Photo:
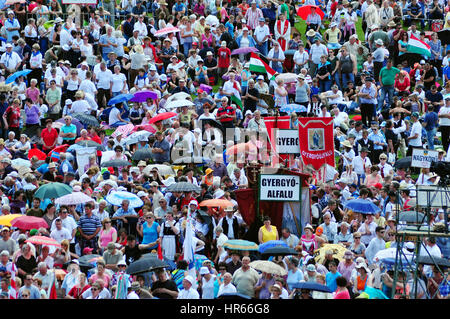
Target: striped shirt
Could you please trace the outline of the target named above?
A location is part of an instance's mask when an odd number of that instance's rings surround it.
[[[78,222],[78,228],[79,226],[85,235],[90,235],[94,234],[96,230],[102,226],[100,220],[97,216],[93,215],[89,217],[85,214],[80,217],[80,218]]]

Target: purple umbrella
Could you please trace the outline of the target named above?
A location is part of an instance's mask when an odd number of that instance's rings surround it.
[[[243,54],[247,54],[251,52],[259,52],[259,50],[257,48],[253,47],[247,47],[243,48],[239,48],[234,50],[231,54],[232,55]]]
[[[154,100],[158,98],[158,96],[155,92],[151,91],[141,91],[134,93],[134,97],[130,99],[130,102],[140,102],[138,103],[144,102],[149,98]]]
[[[83,128],[84,130],[84,125],[77,119],[72,117],[72,121],[71,123],[75,125],[77,129],[77,135],[80,135],[80,132]],[[55,121],[58,123],[63,123],[61,124],[65,125],[65,121],[64,118],[62,118]]]

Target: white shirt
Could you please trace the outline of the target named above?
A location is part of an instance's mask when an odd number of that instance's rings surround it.
[[[63,47],[64,45],[68,45],[70,47],[73,40],[73,38],[69,32],[64,28],[63,27],[60,33],[60,46]]]
[[[256,41],[261,42],[262,42],[265,37],[266,36],[270,36],[270,31],[267,25],[265,23],[262,27],[258,24],[259,25],[255,27],[254,32],[254,37]],[[267,42],[267,39],[266,40]]]
[[[127,299],[140,299],[138,295],[137,295],[135,291],[131,291],[127,296]]]
[[[450,114],[450,107],[445,105],[443,105],[440,109],[438,115],[449,114]],[[450,118],[439,118],[439,125],[442,126],[450,126]]]
[[[139,38],[143,38],[143,37],[147,36],[148,32],[147,28],[145,24],[146,23],[143,23],[138,21],[134,23],[134,30],[139,30]]]
[[[223,282],[220,286],[219,288],[218,295],[216,296],[221,296],[222,294],[229,293],[236,293],[237,291],[235,286],[230,282],[230,283],[226,285]]]
[[[309,59],[309,55],[308,54],[304,49],[302,53],[298,50],[294,53],[293,59],[296,64],[301,64],[308,60]],[[305,67],[308,65],[306,64],[303,66]]]
[[[98,71],[100,72],[96,73],[97,87],[99,89],[104,89],[109,90],[111,85],[112,72],[108,69],[105,69],[105,71],[100,70]]]
[[[109,115],[109,125],[111,125],[119,121],[121,120],[117,117],[120,115],[120,111],[115,107],[113,107],[110,112]]]
[[[62,227],[61,230],[56,230],[58,229],[53,230],[50,234],[50,237],[54,239],[60,243],[65,239],[70,240],[68,241],[72,240],[72,236],[71,234],[66,228]]]
[[[178,299],[200,299],[199,293],[194,289],[192,287],[188,290],[183,289],[179,292],[177,300]]]
[[[0,59],[0,63],[4,64],[7,69],[12,69],[16,67],[18,63],[22,61],[22,60],[18,54],[14,51],[12,51],[10,56],[7,52],[3,53]]]
[[[113,74],[111,79],[113,83],[112,87],[112,91],[113,93],[122,91],[124,88],[124,81],[126,81],[126,78],[124,74],[122,73],[118,73],[120,74]]]
[[[417,121],[412,125],[410,136],[413,136],[417,134],[417,138],[409,140],[409,145],[418,147],[422,146],[422,140],[421,142],[422,134],[422,126],[419,121]]]
[[[353,159],[352,164],[354,171],[359,175],[365,174],[364,168],[370,166],[372,166],[370,159],[366,156],[363,160],[360,155],[358,155]]]
[[[73,113],[85,113],[89,111],[90,110],[90,106],[88,102],[85,100],[76,100],[78,101],[74,101],[72,105],[72,109]]]
[[[214,299],[214,284],[216,277],[213,275],[211,275],[211,277],[209,281],[206,281],[205,277],[202,278],[202,299]]]
[[[335,93],[331,90],[326,92],[325,91],[325,96],[327,97],[329,105],[330,104],[337,104],[341,102],[343,98],[342,92],[339,90]],[[338,97],[334,98],[330,98],[327,96],[331,96],[334,95],[338,95]]]
[[[94,83],[90,80],[86,80],[86,79],[82,81],[79,87],[79,90],[85,92],[85,93],[89,93],[93,95],[97,92],[97,90]]]

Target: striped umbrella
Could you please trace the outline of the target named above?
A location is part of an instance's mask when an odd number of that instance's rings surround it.
[[[43,236],[32,236],[26,240],[27,243],[31,243],[37,245],[48,245],[52,246],[61,247],[60,243],[54,239],[49,237]]]
[[[132,124],[128,124],[120,126],[110,135],[114,138],[116,138],[119,133],[122,133],[122,138],[124,138],[130,134],[133,130],[134,129],[134,125]]]
[[[250,241],[238,239],[230,239],[232,240],[227,240],[222,247],[234,250],[254,251],[258,251],[258,245],[255,243]]]
[[[268,248],[271,248],[277,246],[283,246],[288,247],[287,243],[281,240],[270,240],[272,241],[268,241],[260,245],[258,250],[259,250],[260,253],[264,253]]]

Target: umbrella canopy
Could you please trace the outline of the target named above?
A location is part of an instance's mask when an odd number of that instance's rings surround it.
[[[28,216],[24,215],[25,216],[18,217],[12,220],[11,222],[11,226],[26,230],[37,229],[42,228],[40,227],[48,228],[48,225],[46,221],[42,218],[32,216]]]
[[[283,83],[289,83],[296,82],[298,77],[298,75],[294,73],[284,73],[277,75],[275,80],[277,81],[282,80],[285,82]]]
[[[256,270],[263,272],[272,274],[274,275],[283,276],[287,274],[287,271],[283,268],[277,264],[271,261],[263,260],[257,260],[252,262],[248,265]]]
[[[400,159],[395,162],[393,166],[398,169],[399,168],[407,168],[411,167],[412,159],[412,157],[411,156],[407,156],[405,157]]]
[[[126,272],[127,274],[134,275],[145,273],[153,270],[159,268],[164,268],[169,266],[163,261],[157,258],[142,258],[132,263],[127,267]]]
[[[247,152],[249,152],[251,148],[255,148],[257,147],[253,144],[248,142],[246,143],[239,143],[227,148],[226,153],[226,155],[241,154]]]
[[[229,239],[231,240],[227,240],[222,247],[234,250],[253,251],[257,251],[259,246],[255,243],[250,241],[238,239]]]
[[[176,27],[165,27],[167,28],[163,28],[155,32],[155,36],[159,37],[163,36],[167,34],[180,32],[180,29]]]
[[[438,32],[437,33],[438,37],[441,41],[442,45],[446,45],[446,44],[450,43],[450,29],[447,28],[442,30]]]
[[[369,297],[369,299],[390,299],[379,289],[378,289],[368,286],[367,285],[364,291]]]
[[[308,16],[311,12],[311,8],[315,8],[316,13],[323,19],[324,17],[324,13],[318,6],[312,5],[303,5],[305,6],[301,6],[297,11],[297,15],[303,20],[306,20]]]
[[[171,102],[177,100],[186,100],[186,98],[191,97],[188,93],[183,92],[179,92],[172,95],[167,99],[166,104],[166,105]]]
[[[61,247],[60,243],[54,239],[50,237],[42,236],[32,236],[26,240],[27,243],[31,243],[37,245],[47,245],[52,246]]]
[[[213,127],[215,127],[220,130],[223,131],[223,128],[222,124],[218,121],[214,119],[203,119],[201,120],[203,131],[205,128],[204,129],[205,124],[209,124],[210,125]]]
[[[428,221],[426,220],[428,220],[423,213],[419,212],[411,211],[404,211],[399,213],[399,221],[410,223],[416,223],[421,224]]]
[[[94,201],[94,199],[82,192],[73,192],[73,193],[65,195],[56,199],[54,203],[61,205],[74,205],[83,204],[92,201]]]
[[[139,91],[133,94],[134,96],[128,101],[133,102],[137,102],[141,103],[146,101],[148,99],[156,100],[158,97],[157,93],[147,90],[145,91]]]
[[[292,284],[292,288],[309,290],[314,291],[318,291],[328,293],[332,293],[331,289],[328,286],[314,282],[300,282]]]
[[[180,182],[173,184],[168,187],[167,186],[167,191],[172,192],[199,192],[201,191],[200,187],[188,182]]]
[[[5,84],[9,84],[14,82],[15,80],[21,76],[27,76],[33,70],[25,69],[24,70],[18,71],[11,75],[6,79]]]
[[[269,256],[280,256],[293,255],[297,255],[297,251],[289,247],[281,246],[275,246],[265,250],[263,254]]]
[[[236,49],[231,52],[231,55],[246,54],[253,52],[259,52],[259,50],[257,48],[253,47],[246,47],[244,48],[240,48]]]
[[[350,209],[355,212],[365,214],[374,214],[380,211],[380,208],[374,204],[374,203],[369,200],[363,199],[352,199],[347,202],[344,206],[344,208]]]
[[[420,264],[433,265],[437,265],[443,267],[450,267],[450,262],[448,259],[432,256],[434,257],[428,256],[420,256],[417,258],[417,262]]]
[[[125,160],[124,160],[114,159],[116,160],[111,160],[101,163],[101,167],[118,167],[131,166],[132,164],[132,163]]]
[[[125,144],[128,145],[134,144],[138,143],[142,141],[148,141],[148,137],[152,135],[152,133],[148,131],[144,130],[140,130],[142,131],[137,131],[132,133],[124,139]]]
[[[156,132],[156,128],[152,125],[150,124],[147,124],[143,125],[138,125],[133,128],[132,132],[136,132],[144,130],[151,133],[155,133]]]
[[[123,138],[127,137],[133,130],[135,128],[133,124],[128,124],[120,126],[110,135],[114,138],[116,138],[119,133],[121,133]]]
[[[289,104],[280,108],[280,112],[285,112],[289,114],[293,112],[307,112],[307,110],[305,106],[297,104]]]
[[[411,114],[411,112],[404,108],[400,107],[396,107],[392,109],[388,112],[391,114],[400,113]]]
[[[88,114],[82,113],[75,113],[74,115],[73,113],[73,118],[75,118],[85,125],[90,126],[98,127],[99,126],[99,122],[96,117],[93,116]]]
[[[72,192],[72,188],[64,183],[54,182],[55,183],[51,183],[45,184],[38,188],[34,196],[41,199],[45,199],[49,198],[49,199],[62,197],[62,196],[73,193]]]
[[[167,268],[172,271],[176,269],[176,263],[171,260],[164,257],[164,259],[163,261],[167,264]],[[146,253],[141,256],[141,258],[158,258],[158,255],[154,253]]]
[[[199,203],[200,208],[201,207],[203,206],[210,207],[218,207],[222,208],[231,207],[233,206],[233,203],[231,201],[223,199],[208,199],[210,200],[205,200]]]
[[[24,216],[25,215],[19,214],[6,214],[8,215],[4,215],[0,216],[0,225],[5,226],[11,227],[11,221],[15,219],[16,218]]]
[[[132,99],[135,96],[132,94],[120,94],[112,98],[108,101],[108,106],[114,105],[120,103],[126,102]]]
[[[151,171],[155,168],[158,170],[159,174],[163,176],[168,175],[175,175],[175,171],[173,169],[170,165],[156,164],[152,164],[154,165],[149,165],[144,168],[143,173],[147,175],[151,175]]]
[[[268,242],[259,245],[259,249],[258,249],[260,253],[264,253],[267,249],[277,246],[281,246],[288,247],[287,243],[281,240],[272,240],[270,241],[266,241]]]
[[[178,116],[178,114],[174,112],[164,112],[166,113],[161,113],[151,118],[148,122],[148,124],[151,124],[168,119],[173,117]]]
[[[11,161],[11,165],[14,167],[31,167],[32,164],[31,163],[29,160],[26,160],[21,158],[17,158]]]
[[[344,259],[344,255],[347,248],[344,246],[340,244],[323,244],[325,245],[321,248],[315,251],[315,259],[316,263],[318,263],[323,264],[327,250],[332,250],[333,252],[333,257],[341,261]]]
[[[123,200],[128,200],[129,202],[129,207],[131,208],[135,208],[140,207],[144,205],[144,202],[136,195],[132,193],[124,191],[117,191],[111,193],[105,197],[105,200],[109,203],[115,206],[121,206]]]
[[[181,100],[176,100],[169,102],[164,105],[164,108],[169,109],[177,108],[187,106],[192,106],[196,105],[191,101],[187,100],[183,100],[179,99]]]
[[[84,255],[79,258],[78,260],[80,267],[91,268],[95,267],[96,261],[100,258],[102,258],[102,256],[97,254],[87,254],[89,255]]]
[[[11,5],[17,3],[26,3],[26,1],[24,0],[7,0],[5,3],[5,5]]]
[[[100,151],[104,151],[105,149],[106,148],[102,145],[92,140],[84,140],[76,142],[76,146],[77,145],[84,147],[95,147]],[[69,146],[68,151],[70,148]]]
[[[132,159],[136,161],[149,159],[152,158],[153,158],[152,148],[143,148],[138,150],[133,154]]]
[[[35,148],[28,150],[28,156],[27,156],[30,161],[33,156],[35,156],[39,159],[38,160],[46,161],[45,160],[47,156],[45,153],[40,150],[36,148]]]
[[[59,159],[59,154],[62,152],[66,152],[69,146],[69,144],[64,144],[57,146],[47,154],[51,157],[53,161],[58,161]]]

